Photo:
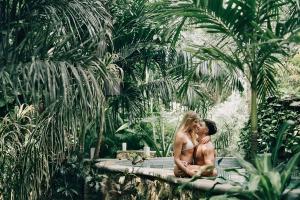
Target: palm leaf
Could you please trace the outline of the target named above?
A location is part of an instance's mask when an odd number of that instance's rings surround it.
[[[239,164],[249,172],[252,174],[256,174],[258,173],[256,168],[249,162],[245,161],[240,155],[236,154],[235,153],[235,157],[236,157]]]
[[[300,161],[300,152],[297,153],[289,160],[284,169],[285,170],[281,172],[281,183],[284,187],[286,185],[291,175],[292,171],[296,165],[298,165]]]
[[[111,20],[109,14],[101,1],[79,1],[75,0],[58,2],[54,0],[48,1],[21,1],[15,0],[2,5],[6,8],[1,7],[0,23],[1,41],[0,49],[1,63],[0,81],[6,85],[0,89],[2,93],[6,94],[13,90],[17,101],[21,98],[26,102],[37,105],[42,104],[44,108],[39,115],[34,128],[27,137],[26,142],[22,148],[21,158],[15,164],[9,163],[3,163],[16,167],[16,172],[19,176],[11,177],[10,182],[14,181],[15,185],[6,191],[13,196],[10,198],[23,199],[36,199],[41,195],[41,191],[48,187],[51,174],[59,163],[68,156],[65,152],[72,151],[75,143],[83,144],[78,138],[84,139],[87,130],[92,121],[97,119],[97,113],[103,109],[102,105],[105,99],[102,90],[103,81],[109,79],[107,71],[107,61],[103,54],[98,50],[106,45],[110,36]],[[8,33],[12,35],[3,37],[2,33]],[[70,142],[69,137],[74,139],[74,143]],[[18,9],[14,6],[18,4]]]

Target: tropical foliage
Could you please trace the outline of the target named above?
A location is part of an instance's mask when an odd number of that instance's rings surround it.
[[[248,174],[246,177],[246,184],[234,183],[240,185],[241,189],[237,190],[228,191],[227,195],[218,196],[210,198],[211,200],[224,199],[237,199],[266,200],[264,199],[270,200],[274,199],[278,200],[283,199],[287,199],[288,194],[295,188],[299,187],[299,182],[294,185],[295,186],[290,186],[290,180],[292,172],[295,167],[299,162],[300,158],[300,152],[299,152],[293,156],[290,161],[285,164],[287,165],[275,165],[271,163],[271,154],[264,154],[261,156],[257,156],[253,165],[239,157],[239,161],[242,167],[246,169]]]
[[[76,159],[76,157],[72,157],[72,158],[68,160],[64,160],[61,165],[55,172],[53,176],[51,178],[50,185],[51,183],[50,188],[47,192],[42,195],[41,199],[48,199],[57,200],[66,199],[79,200],[84,198],[84,191],[83,193],[85,177],[86,175],[82,165]]]
[[[16,194],[21,194],[21,191],[24,190],[25,185],[22,184],[28,180],[37,181],[31,179],[36,177],[27,176],[27,172],[22,170],[24,169],[23,164],[26,168],[27,157],[28,154],[32,154],[32,156],[40,169],[44,171],[49,170],[48,166],[42,167],[44,166],[39,165],[45,158],[41,155],[35,151],[38,147],[39,141],[36,141],[36,145],[29,142],[37,139],[33,137],[34,130],[37,125],[37,121],[34,112],[36,112],[33,106],[27,106],[23,104],[19,107],[16,106],[13,111],[10,112],[10,114],[1,119],[0,130],[0,136],[1,140],[0,145],[0,169],[1,173],[0,182],[0,194],[4,194],[3,199],[11,199]],[[32,169],[26,169],[33,173]],[[26,187],[31,187],[27,185]]]
[[[279,98],[274,96],[275,97],[268,98],[266,102],[259,104],[258,108],[258,127],[259,135],[257,145],[259,153],[264,153],[268,152],[271,153],[274,149],[277,141],[277,137],[276,133],[278,132],[280,124],[287,120],[292,120],[296,122],[296,123],[290,126],[285,135],[283,139],[282,144],[279,150],[279,156],[281,160],[287,160],[291,158],[299,149],[300,139],[299,132],[300,134],[300,126],[298,121],[299,112],[296,107],[289,106],[293,103],[293,98],[291,97],[284,99]],[[246,159],[249,159],[251,138],[250,127],[250,122],[248,122],[241,132],[240,137],[239,146],[245,151]]]
[[[300,23],[299,13],[299,4],[295,1],[290,0],[274,1],[252,0],[233,0],[225,1],[221,0],[215,1],[200,0],[174,2],[172,1],[163,1],[159,3],[158,8],[162,8],[158,18],[164,23],[167,18],[171,16],[175,16],[182,17],[183,20],[188,19],[186,23],[197,27],[206,29],[208,33],[215,34],[218,42],[210,44],[210,46],[202,45],[194,45],[194,55],[202,60],[215,60],[223,62],[230,69],[234,72],[237,71],[241,72],[248,81],[251,89],[251,125],[253,140],[251,147],[254,153],[257,136],[257,99],[263,100],[267,95],[272,94],[276,91],[276,83],[275,79],[276,71],[276,66],[283,66],[283,57],[289,55],[288,41],[288,37],[293,33],[298,31]],[[178,26],[178,32],[183,27]]]
[[[128,124],[131,129],[137,124],[145,118],[155,117],[160,110],[165,109],[172,109],[170,102],[180,102],[185,110],[190,109],[197,110],[204,118],[209,107],[215,103],[220,101],[228,96],[232,90],[238,88],[242,84],[238,81],[233,85],[229,82],[227,87],[221,87],[222,81],[230,80],[231,74],[228,70],[222,70],[219,64],[215,62],[200,63],[194,62],[193,58],[188,53],[184,53],[181,49],[175,49],[172,40],[177,33],[173,31],[169,31],[168,26],[163,25],[158,28],[158,22],[153,19],[150,13],[156,11],[145,0],[133,1],[122,1],[120,0],[111,5],[111,9],[114,25],[113,34],[113,50],[117,56],[115,62],[122,71],[124,82],[121,83],[121,90],[119,95],[109,97],[107,103],[106,117],[104,131],[105,134],[103,140],[109,142],[112,146],[103,150],[115,149],[116,145],[120,146],[121,141],[129,134],[131,139],[135,141],[139,138],[132,133],[123,133],[123,136],[119,137],[122,132],[118,132],[117,137],[115,137],[116,130],[124,124]],[[145,138],[149,144],[151,138]],[[151,143],[150,147],[158,146]],[[135,130],[136,133],[141,130]]]
[[[269,199],[267,200],[275,199],[277,200],[282,199],[286,199],[289,192],[298,187],[300,183],[296,182],[293,186],[290,186],[290,182],[292,173],[295,167],[299,164],[300,160],[300,153],[299,149],[288,161],[279,164],[278,156],[278,152],[283,140],[283,137],[290,125],[294,123],[293,121],[287,121],[282,124],[278,133],[276,137],[277,141],[271,155],[269,154],[257,155],[253,165],[241,158],[237,158],[242,167],[246,169],[248,175],[245,176],[247,183],[243,184],[241,189],[237,191],[230,191],[228,196],[233,196],[237,197],[241,199]]]
[[[156,151],[156,156],[159,157],[166,157],[171,156],[171,152],[175,134],[179,124],[179,117],[180,114],[175,112],[168,114],[166,112],[160,111],[156,116],[152,116],[152,117],[144,120],[141,122],[144,122],[144,128],[146,124],[147,123],[151,123],[151,127],[150,132],[144,131],[144,129],[140,126],[142,134],[141,133],[141,138],[148,146]],[[174,114],[179,116],[178,117],[173,117]]]
[[[295,56],[290,59],[287,65],[287,68],[283,70],[280,71],[278,79],[279,85],[278,86],[279,93],[283,96],[287,96],[285,95],[291,96],[289,95],[296,96],[300,97],[300,54],[296,54]]]
[[[182,1],[177,4],[166,1],[157,4],[147,0],[117,0],[113,1],[97,0],[25,0],[7,0],[0,2],[0,171],[0,199],[14,199],[65,198],[80,198],[79,186],[65,181],[74,175],[72,181],[81,184],[82,160],[88,153],[90,147],[96,147],[95,157],[113,155],[119,147],[121,142],[128,140],[132,141],[132,148],[141,148],[144,141],[162,156],[169,156],[175,128],[167,126],[168,119],[162,117],[163,110],[173,110],[173,103],[179,103],[181,110],[193,109],[205,116],[212,105],[226,99],[234,89],[243,90],[242,75],[248,79],[252,89],[252,121],[255,125],[256,94],[262,98],[276,90],[274,66],[281,63],[281,57],[289,54],[285,39],[296,42],[299,25],[299,14],[297,4],[293,1],[254,1],[230,0],[225,3],[221,1]],[[211,47],[195,45],[187,52],[178,45],[181,38],[180,31],[186,24],[191,24],[205,28],[221,37],[220,41],[214,40]],[[287,15],[281,15],[285,11],[291,12]],[[70,162],[74,155],[76,162]],[[158,22],[157,13],[162,17]]]
[[[228,190],[226,194],[217,196],[209,197],[208,198],[213,200],[222,199],[241,199],[262,200],[266,199],[270,200],[274,199],[278,200],[283,199],[287,199],[289,192],[298,187],[300,183],[298,180],[294,185],[290,185],[291,177],[293,171],[300,161],[300,153],[299,149],[288,161],[283,162],[279,162],[278,156],[279,152],[284,136],[286,132],[294,122],[292,121],[286,121],[281,124],[280,128],[276,136],[276,143],[272,153],[268,153],[257,155],[256,156],[253,164],[245,160],[238,154],[235,155],[240,166],[246,170],[246,174],[241,172],[235,168],[229,169],[225,169],[225,171],[232,171],[239,174],[245,178],[245,182],[238,182],[234,180],[226,180],[230,183],[239,187],[232,189]],[[188,182],[180,186],[181,188],[187,186],[189,183],[201,178],[201,173],[196,175]],[[216,182],[213,188],[210,188],[213,192],[215,185],[220,184],[220,182]],[[207,171],[210,166],[207,166]]]
[[[13,151],[19,162],[4,163],[1,167],[17,167],[16,172],[1,170],[1,178],[3,173],[10,178],[19,171],[18,180],[7,180],[6,184],[16,184],[15,187],[5,187],[2,182],[0,186],[7,189],[3,194],[8,195],[8,199],[37,199],[42,193],[42,189],[48,188],[50,176],[54,171],[55,166],[68,156],[68,152],[80,146],[80,152],[83,152],[85,134],[90,123],[95,121],[105,99],[102,90],[103,80],[111,80],[109,70],[111,66],[108,61],[111,56],[103,51],[109,43],[112,25],[111,17],[102,1],[93,1],[89,0],[83,1],[15,1],[2,1],[0,7],[0,74],[2,107],[7,107],[7,113],[13,97],[15,104],[26,102],[33,105],[36,109],[34,126],[28,131],[16,128],[12,131],[4,132],[1,138],[1,151],[8,152],[12,146],[7,145],[7,138],[20,147]],[[26,140],[19,140],[20,135],[15,133],[22,130],[27,132]],[[7,154],[1,154],[2,158],[1,162],[6,162]],[[19,157],[18,151],[22,151],[22,157]]]

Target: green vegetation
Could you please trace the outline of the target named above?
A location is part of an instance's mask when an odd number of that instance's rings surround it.
[[[182,1],[174,3],[173,1],[162,1],[161,20],[165,20],[167,17],[174,16],[181,17],[183,21],[195,26],[205,29],[208,33],[216,34],[217,42],[209,45],[194,45],[193,54],[201,60],[206,59],[221,61],[233,72],[238,71],[244,75],[250,85],[251,93],[250,97],[251,99],[251,130],[252,134],[251,151],[253,156],[256,152],[256,144],[258,135],[257,128],[257,99],[264,100],[267,95],[274,94],[277,84],[275,80],[277,66],[284,66],[282,58],[290,54],[287,44],[288,44],[289,36],[299,29],[299,5],[296,1],[286,0],[278,1],[248,0],[232,0],[226,1],[220,0],[216,1],[200,0],[194,0],[192,1]],[[182,30],[182,26],[178,26],[178,31]]]
[[[281,160],[288,160],[293,155],[299,151],[300,139],[300,126],[298,121],[299,112],[299,108],[290,106],[293,101],[293,98],[281,99],[277,97],[273,97],[266,100],[268,101],[262,103],[258,106],[259,110],[258,115],[258,131],[259,133],[257,145],[258,153],[263,153],[267,152],[271,153],[275,147],[277,140],[276,134],[279,130],[279,125],[288,120],[292,120],[298,123],[290,126],[284,138],[281,146],[279,155]],[[246,158],[249,159],[251,138],[250,127],[250,122],[248,122],[241,132],[239,145],[245,152]]]
[[[280,162],[278,158],[279,153],[283,140],[283,138],[286,133],[294,123],[293,121],[284,121],[281,125],[279,130],[276,135],[276,142],[273,149],[271,153],[266,153],[255,156],[254,163],[251,163],[242,158],[239,154],[236,154],[237,159],[241,167],[245,169],[247,173],[242,173],[236,169],[225,169],[225,171],[232,171],[239,174],[245,178],[245,183],[237,182],[233,180],[227,180],[235,185],[239,185],[239,188],[229,190],[226,195],[222,195],[209,197],[207,198],[215,200],[220,199],[243,199],[260,200],[266,199],[270,200],[274,199],[278,200],[282,199],[286,199],[289,192],[298,187],[300,183],[298,182],[294,185],[290,185],[291,177],[292,173],[295,168],[300,162],[300,151],[298,150],[288,161]],[[180,186],[182,188],[188,185],[189,183],[201,178],[201,174],[193,176],[193,177],[190,181]],[[216,182],[215,185],[220,184],[219,182]],[[205,170],[209,170],[209,167]]]
[[[17,105],[8,115],[1,119],[0,130],[1,142],[0,147],[0,169],[1,173],[0,182],[1,189],[0,191],[4,199],[8,199],[12,196],[11,192],[13,191],[17,194],[21,194],[22,184],[32,181],[33,178],[40,178],[38,177],[27,176],[27,173],[34,174],[34,169],[30,167],[27,172],[23,170],[24,169],[23,164],[27,165],[28,160],[26,160],[28,154],[32,154],[32,156],[35,160],[36,165],[41,169],[38,170],[49,170],[49,167],[40,165],[43,161],[44,158],[39,154],[38,150],[41,150],[43,147],[36,138],[34,134],[35,127],[37,126],[38,122],[35,116],[35,110],[33,106],[27,106],[23,104],[19,108]],[[35,143],[31,143],[29,142],[35,139]]]
[[[291,58],[286,67],[287,68],[280,71],[279,72],[279,77],[277,78],[279,83],[278,92],[279,90],[280,95],[285,96],[285,95],[290,96],[295,96],[299,97],[300,95],[300,54],[296,54],[295,56]]]
[[[241,189],[230,191],[228,193],[228,197],[237,197],[240,199],[266,199],[270,200],[274,199],[278,200],[287,198],[288,193],[299,186],[299,182],[294,185],[295,186],[290,186],[290,182],[292,173],[295,167],[299,164],[300,160],[300,150],[296,153],[287,161],[283,163],[278,164],[278,157],[279,152],[283,139],[283,137],[291,124],[295,122],[289,121],[281,124],[280,130],[278,132],[276,136],[276,143],[274,146],[274,148],[270,154],[257,155],[253,164],[246,161],[242,158],[238,156],[238,160],[242,167],[246,169],[246,175],[242,175],[246,177],[246,184],[235,183],[241,186]],[[232,171],[237,171],[233,169]]]
[[[5,173],[4,177],[12,178],[11,174],[16,174],[17,180],[8,180],[0,184],[6,199],[37,199],[49,185],[50,179],[55,167],[59,164],[68,156],[68,152],[77,149],[78,156],[82,157],[86,132],[91,122],[95,122],[100,111],[104,109],[103,104],[105,99],[101,88],[105,79],[109,80],[113,77],[108,68],[111,55],[100,51],[105,49],[109,42],[112,25],[111,17],[102,1],[57,1],[53,0],[47,1],[18,1],[1,1],[0,30],[0,69],[1,95],[5,101],[3,117],[10,112],[11,96],[15,97],[13,104],[17,105],[24,102],[35,107],[36,122],[24,140],[14,131],[1,133],[0,149],[7,154],[1,153],[0,165],[6,168],[17,168],[16,172],[1,170],[1,174]],[[18,162],[6,162],[9,154],[7,140],[18,146],[12,154]],[[15,188],[10,186],[15,184]]]
[[[170,156],[174,134],[178,123],[178,118],[183,111],[194,110],[202,117],[206,117],[211,107],[225,100],[235,91],[245,92],[246,97],[251,99],[251,125],[247,125],[242,133],[243,145],[247,152],[256,152],[253,143],[259,138],[258,151],[263,152],[272,149],[270,145],[277,142],[273,133],[279,123],[287,119],[296,120],[298,113],[294,111],[277,110],[275,101],[271,104],[265,104],[266,97],[279,91],[279,95],[288,93],[292,87],[295,96],[299,95],[299,55],[293,58],[287,70],[278,70],[279,66],[286,69],[284,61],[294,53],[292,48],[299,42],[299,4],[293,0],[240,0],[216,1],[200,0],[173,2],[175,1],[121,0],[108,1],[102,0],[5,0],[0,2],[0,199],[59,199],[66,198],[81,199],[82,180],[90,171],[84,167],[84,159],[89,157],[90,148],[95,147],[94,158],[105,157],[114,157],[122,142],[128,142],[128,149],[141,149],[145,144],[156,150],[158,156]],[[285,151],[292,160],[299,154],[294,144],[299,144],[299,122],[288,131],[287,139],[283,138]],[[193,29],[206,30],[206,36],[214,37],[207,43],[203,44],[197,43],[189,45],[184,42],[182,31]],[[216,144],[221,148],[228,148],[234,127],[228,126],[216,140]],[[245,148],[248,144],[252,144],[250,149]],[[251,94],[246,94],[250,86]],[[257,100],[261,103],[257,110]]]

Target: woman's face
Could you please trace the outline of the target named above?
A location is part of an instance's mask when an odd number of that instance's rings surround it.
[[[199,125],[200,121],[197,119],[195,119],[192,123],[191,127],[194,129],[196,129],[196,131],[199,131],[200,126]]]

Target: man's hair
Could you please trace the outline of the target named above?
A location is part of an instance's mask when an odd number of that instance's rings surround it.
[[[208,129],[208,135],[212,135],[216,133],[217,131],[217,127],[215,122],[211,120],[207,119],[203,119],[203,120],[205,123]]]

